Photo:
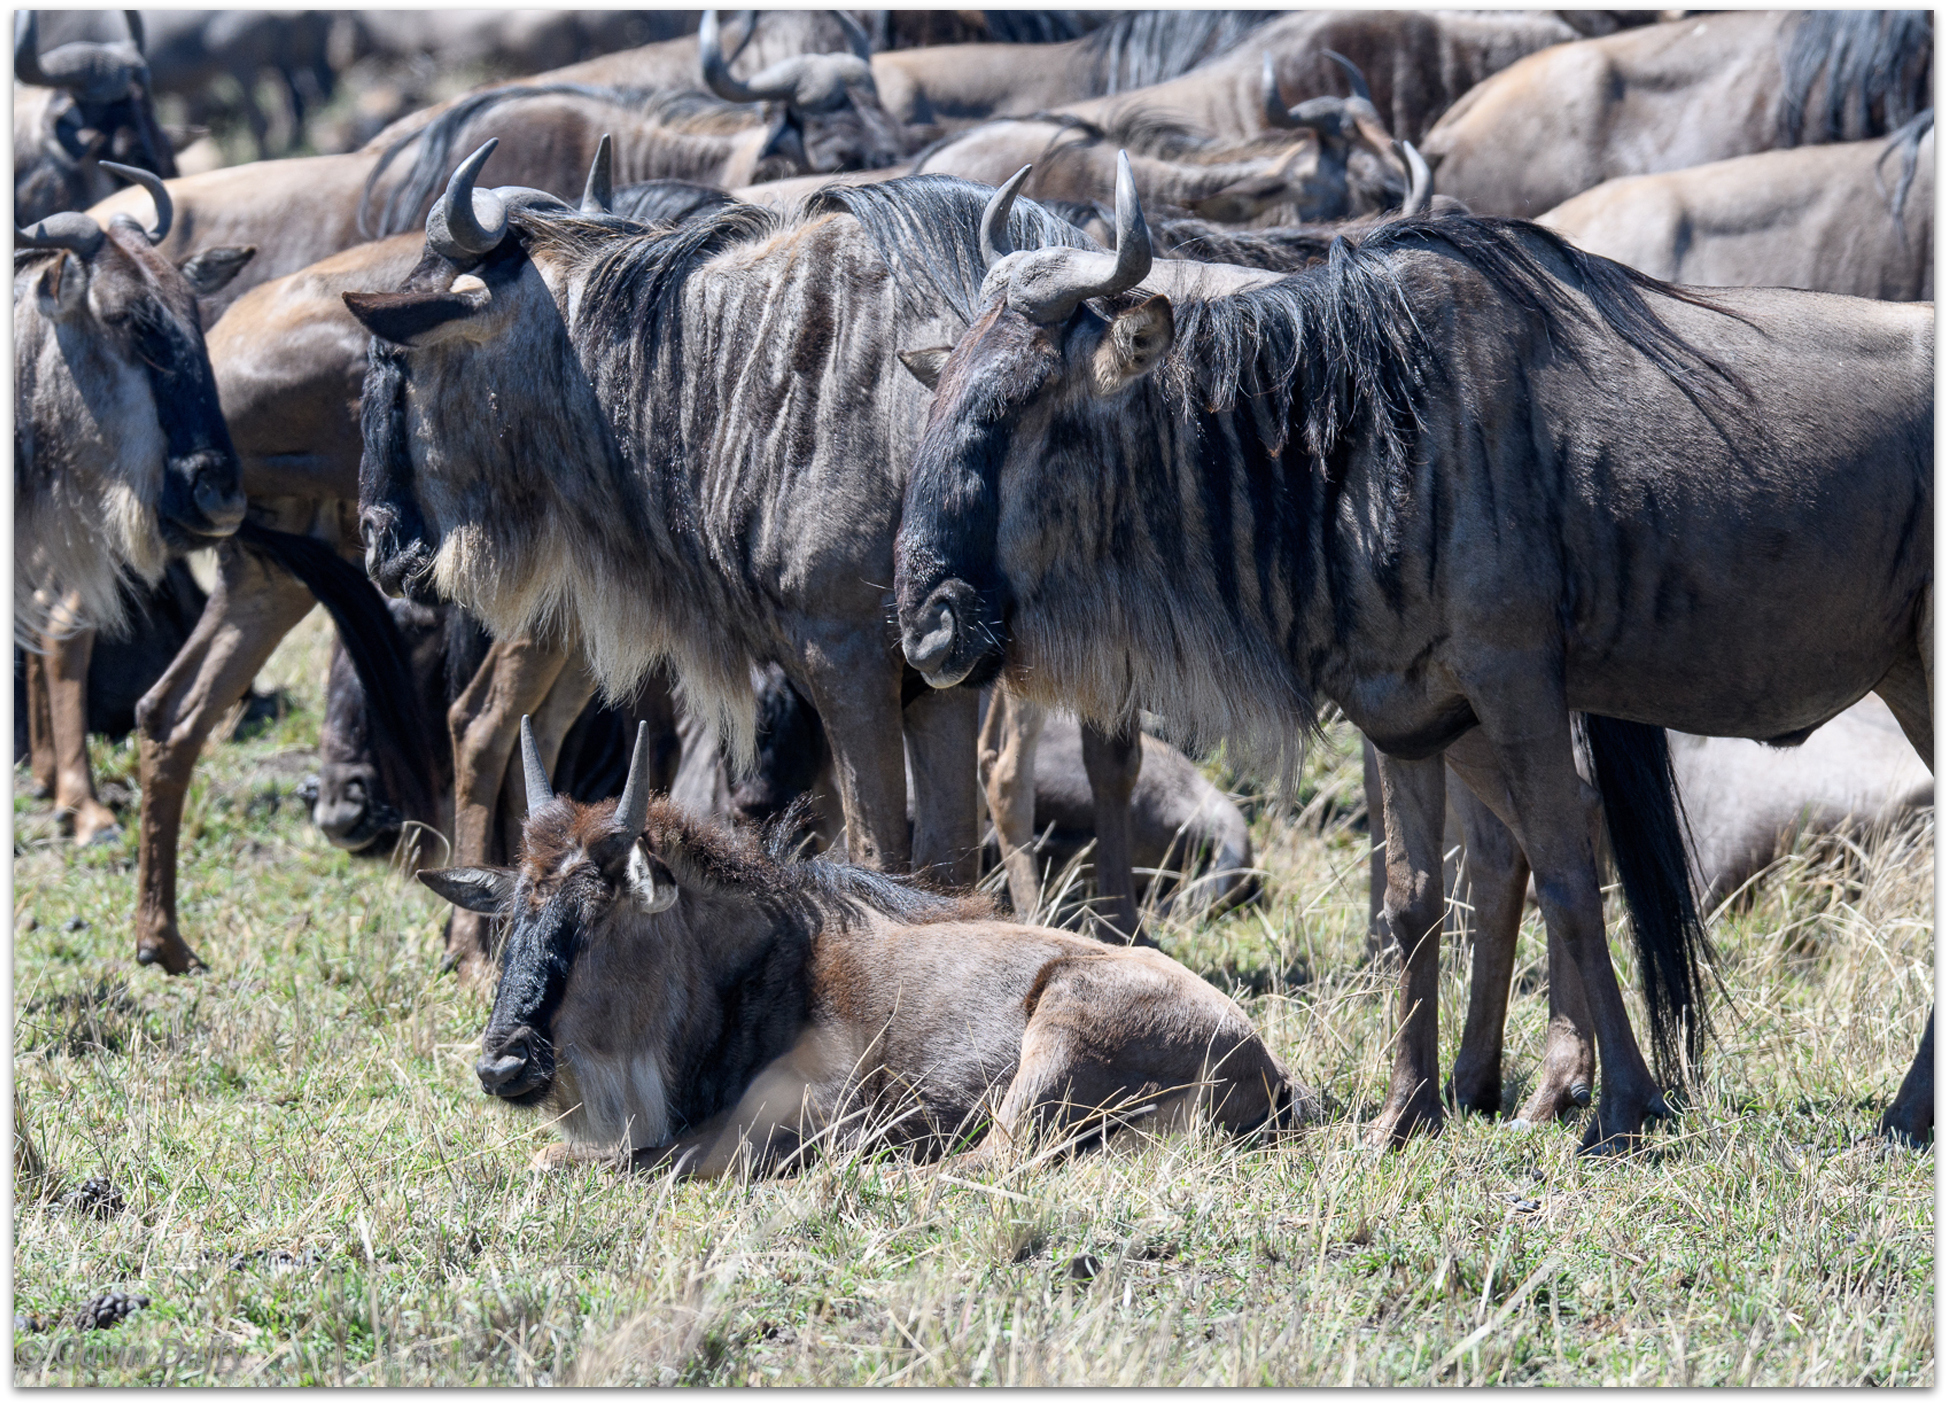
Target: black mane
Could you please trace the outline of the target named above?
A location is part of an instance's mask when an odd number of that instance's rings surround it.
[[[1870,138],[1897,129],[1932,102],[1932,18],[1928,11],[1861,11],[1805,11],[1792,20],[1787,52],[1782,56],[1783,81],[1777,113],[1781,146]],[[1824,108],[1810,115],[1807,109],[1814,87],[1824,77]]]
[[[1590,315],[1569,293],[1579,288],[1605,328],[1652,363],[1709,416],[1736,412],[1747,389],[1734,373],[1682,338],[1658,316],[1646,293],[1715,308],[1708,300],[1576,248],[1554,232],[1521,220],[1442,213],[1397,219],[1376,225],[1356,244],[1344,238],[1333,241],[1324,263],[1261,287],[1212,299],[1182,299],[1176,306],[1177,341],[1166,366],[1165,383],[1180,407],[1228,411],[1242,396],[1262,403],[1272,423],[1299,434],[1310,457],[1324,465],[1355,426],[1365,422],[1377,432],[1392,469],[1404,470],[1423,397],[1448,376],[1395,276],[1390,255],[1423,248],[1451,254],[1486,279],[1510,305],[1574,358],[1578,328]],[[1566,281],[1544,262],[1545,254],[1569,265]]]
[[[1930,106],[1891,134],[1886,145],[1876,163],[1876,180],[1885,194],[1885,187],[1880,178],[1880,167],[1889,156],[1898,152],[1901,159],[1901,170],[1889,199],[1890,213],[1897,222],[1902,218],[1906,201],[1916,173],[1919,143],[1934,127],[1934,111]]]

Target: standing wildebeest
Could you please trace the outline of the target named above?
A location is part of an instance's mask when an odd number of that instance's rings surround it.
[[[314,110],[332,97],[336,77],[329,56],[333,18],[330,11],[216,10],[152,11],[149,26],[149,59],[155,91],[175,95],[185,102],[189,122],[207,127],[232,110],[217,80],[230,79],[259,160],[271,157],[271,120],[257,100],[260,80],[270,75],[282,89],[290,120],[285,139],[288,148],[304,141],[307,109]]]
[[[696,217],[672,233],[577,213],[534,190],[473,191],[483,151],[464,164],[428,223],[426,259],[400,291],[346,299],[379,338],[366,388],[367,450],[360,491],[373,576],[391,591],[437,588],[475,610],[498,636],[553,619],[572,620],[606,689],[625,692],[659,659],[671,659],[690,706],[720,719],[740,758],[753,743],[750,667],[775,658],[816,706],[832,744],[851,857],[871,865],[903,869],[909,861],[962,873],[974,857],[974,695],[934,695],[903,669],[886,613],[901,482],[925,400],[897,351],[953,339],[965,322],[955,305],[895,276],[917,220],[881,186],[831,192],[788,216],[739,205]],[[910,753],[919,807],[909,852],[904,751]],[[973,192],[936,176],[916,185],[969,203]],[[1036,211],[1036,234],[1082,238]]]
[[[1440,1124],[1435,1014],[1445,758],[1521,840],[1547,923],[1578,967],[1594,1016],[1604,1087],[1584,1145],[1622,1145],[1665,1105],[1630,1031],[1605,939],[1590,824],[1595,799],[1575,771],[1570,716],[1587,713],[1595,777],[1632,910],[1655,1046],[1673,1058],[1702,1040],[1701,950],[1660,728],[1776,740],[1800,735],[1875,690],[1932,764],[1932,309],[1781,290],[1719,290],[1710,301],[1593,257],[1530,225],[1460,216],[1398,220],[1335,252],[1323,268],[1220,296],[1124,297],[1151,272],[1147,235],[1132,190],[1119,189],[1117,254],[1014,248],[1003,235],[1008,189],[982,223],[988,270],[978,319],[946,362],[907,489],[894,588],[907,660],[940,688],[1006,671],[1010,687],[1113,725],[1139,706],[1268,758],[1285,756],[1327,698],[1377,744],[1387,816],[1388,923],[1405,958],[1394,1081],[1374,1132],[1383,1140]]]
[[[1426,136],[1421,148],[1435,169],[1436,188],[1481,213],[1532,218],[1609,179],[1685,168],[1776,148],[1885,135],[1932,103],[1932,23],[1926,11],[1731,11],[1694,17],[1550,48],[1509,67],[1468,92]]]
[[[40,53],[37,11],[17,10],[13,68],[17,79],[13,106],[15,224],[31,224],[55,213],[89,207],[119,187],[102,165],[103,157],[168,178],[176,174],[172,147],[155,117],[149,71],[142,52],[143,29],[137,12],[125,11],[129,40],[108,42],[76,40]]]
[[[741,1164],[772,1171],[822,1149],[893,1143],[933,1157],[980,1139],[974,1157],[1001,1160],[1042,1134],[1091,1139],[1125,1126],[1181,1127],[1204,1117],[1235,1134],[1291,1118],[1307,1101],[1234,1003],[1174,961],[1154,951],[1108,947],[1068,933],[997,922],[984,899],[938,895],[870,870],[818,859],[793,861],[749,832],[711,828],[652,798],[648,756],[638,756],[619,802],[586,806],[555,797],[530,737],[522,738],[530,804],[520,868],[423,871],[421,880],[452,902],[508,921],[499,983],[476,1071],[486,1092],[522,1106],[548,1105],[567,1144],[551,1160],[620,1154],[632,1165],[715,1177]]]
[[[407,778],[394,802],[409,811],[431,810],[432,801],[412,796],[413,773],[433,752],[429,741],[404,742],[422,725],[409,705],[415,693],[403,659],[390,656],[398,636],[376,592],[357,570],[335,559],[331,547],[358,552],[355,512],[361,445],[357,406],[371,338],[340,301],[343,290],[403,279],[423,250],[423,235],[414,234],[351,249],[247,293],[210,329],[210,359],[251,502],[288,531],[259,534],[252,551],[220,551],[217,587],[187,644],[138,709],[141,809],[136,925],[139,957],[176,973],[198,963],[179,930],[174,898],[177,838],[190,779],[205,739],[289,631],[311,611],[320,590],[364,675],[383,677],[373,718]],[[511,669],[483,668],[450,713],[456,774],[455,852],[491,862],[497,805],[520,711],[546,708],[541,745],[551,756],[594,685],[555,706],[567,651],[504,638],[489,650],[489,664],[514,656]],[[616,206],[652,218],[715,205],[725,197],[671,182],[615,192]],[[498,709],[515,707],[507,730],[498,725]],[[299,532],[320,539],[306,550]]]
[[[1538,219],[1587,251],[1617,260],[1661,280],[1712,286],[1781,286],[1892,300],[1931,300],[1933,279],[1934,154],[1933,109],[1928,109],[1888,139],[1826,144],[1744,156],[1675,171],[1608,181],[1558,206]]]
[[[23,641],[58,596],[73,591],[79,623],[116,628],[122,623],[120,581],[128,574],[155,581],[169,556],[234,532],[244,513],[238,463],[219,405],[196,304],[197,292],[213,290],[235,274],[250,251],[228,250],[175,267],[158,252],[174,213],[164,183],[148,172],[106,162],[112,173],[140,183],[155,202],[155,224],[147,230],[127,216],[110,220],[106,229],[82,212],[59,213],[15,234],[14,610],[16,639]]]

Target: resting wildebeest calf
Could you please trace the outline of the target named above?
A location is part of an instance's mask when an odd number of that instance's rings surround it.
[[[945,363],[907,488],[894,582],[906,658],[939,688],[1006,674],[1010,687],[1115,726],[1139,706],[1280,766],[1327,699],[1375,742],[1387,813],[1388,923],[1405,958],[1393,1083],[1373,1132],[1384,1141],[1439,1125],[1436,1019],[1442,823],[1447,765],[1514,831],[1534,868],[1545,921],[1577,964],[1592,1010],[1604,1076],[1585,1147],[1625,1145],[1666,1105],[1632,1034],[1607,948],[1590,831],[1597,801],[1574,768],[1571,715],[1585,713],[1597,784],[1641,950],[1651,1034],[1667,1072],[1696,1054],[1704,1035],[1703,935],[1686,878],[1663,729],[1780,740],[1803,734],[1874,690],[1932,764],[1932,308],[1778,290],[1678,290],[1577,250],[1538,226],[1458,215],[1393,221],[1313,270],[1224,294],[1130,295],[1152,270],[1133,182],[1121,183],[1117,253],[1015,248],[1001,235],[1012,191],[999,192],[984,224],[988,269],[978,319]]]
[[[890,1143],[933,1157],[975,1143],[975,1159],[1003,1159],[1041,1135],[1085,1139],[1125,1126],[1171,1128],[1206,1119],[1234,1134],[1290,1118],[1306,1100],[1233,1002],[1162,954],[994,920],[984,899],[942,895],[854,865],[788,858],[750,832],[712,828],[651,797],[647,755],[637,757],[620,801],[589,806],[553,797],[530,738],[523,736],[531,802],[519,868],[422,871],[421,880],[451,902],[506,920],[500,980],[476,1071],[489,1094],[554,1112],[566,1145],[552,1160],[613,1155],[695,1176],[781,1169],[821,1150]]]

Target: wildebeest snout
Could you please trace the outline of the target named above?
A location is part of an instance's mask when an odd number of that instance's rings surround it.
[[[374,768],[368,765],[347,765],[326,763],[319,772],[317,796],[312,807],[312,820],[335,847],[358,853],[374,847],[400,827],[400,814],[380,798],[383,790]]]
[[[432,588],[432,569],[436,551],[416,513],[404,514],[388,503],[363,505],[359,518],[361,539],[365,548],[365,565],[368,577],[387,595],[429,605],[439,603],[436,591]]]
[[[169,459],[160,511],[170,524],[196,537],[215,538],[232,535],[245,519],[246,501],[239,463],[233,455],[212,447]]]
[[[962,681],[975,667],[993,644],[989,632],[978,625],[982,605],[977,591],[964,580],[950,578],[937,585],[917,611],[903,619],[902,648],[908,663],[936,688],[952,687]]]
[[[552,1078],[551,1060],[546,1055],[544,1042],[536,1031],[525,1025],[513,1030],[503,1041],[491,1041],[475,1068],[484,1091],[490,1095],[516,1101],[547,1088]]]

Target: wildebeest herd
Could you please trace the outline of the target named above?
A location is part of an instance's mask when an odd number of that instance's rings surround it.
[[[136,956],[173,974],[200,966],[175,913],[178,828],[196,755],[285,634],[318,602],[338,627],[314,818],[344,848],[382,853],[430,828],[450,842],[448,962],[495,995],[477,1073],[489,1094],[556,1109],[568,1151],[711,1173],[876,1139],[990,1160],[1034,1138],[1208,1120],[1235,1132],[1303,1120],[1317,1105],[1235,1005],[1148,942],[1143,902],[1232,906],[1259,891],[1243,815],[1159,734],[1276,780],[1333,711],[1366,735],[1375,929],[1399,960],[1399,1027],[1378,1145],[1437,1130],[1448,1110],[1500,1112],[1502,1024],[1529,883],[1548,931],[1551,1026],[1524,1119],[1589,1105],[1587,1150],[1631,1146],[1700,1057],[1713,998],[1706,914],[1772,856],[1782,830],[1932,803],[1932,22],[1924,12],[1159,12],[1075,15],[754,12],[459,96],[395,122],[358,150],[175,175],[135,21],[126,39],[43,47],[33,11],[16,21],[15,622],[34,771],[85,841],[114,825],[86,774],[92,672],[140,669],[114,637],[186,592],[172,559],[214,546],[215,588],[132,710],[141,754]],[[1464,1044],[1444,1097],[1435,1034],[1449,825],[1467,849],[1476,948]],[[1090,935],[1034,925],[1059,836],[1096,846]],[[1633,1033],[1605,935],[1599,865],[1620,877],[1638,957],[1651,1059]],[[1883,1129],[1932,1136],[1932,1018]],[[973,892],[990,824],[1012,917]]]

